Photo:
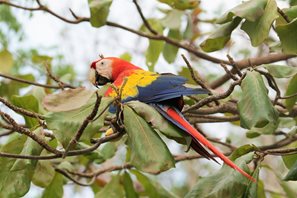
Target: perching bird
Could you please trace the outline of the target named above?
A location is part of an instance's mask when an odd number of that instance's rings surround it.
[[[215,147],[188,122],[180,112],[184,105],[183,96],[198,94],[208,94],[207,90],[199,88],[190,88],[185,85],[187,79],[183,77],[171,74],[160,74],[143,70],[139,67],[119,58],[111,57],[102,58],[93,62],[90,67],[90,74],[89,79],[95,86],[104,85],[110,82],[111,83],[120,90],[123,83],[124,85],[121,92],[121,99],[123,103],[130,101],[135,100],[151,105],[163,116],[170,122],[192,137],[191,147],[197,152],[206,158],[216,161],[211,155],[203,146],[207,147],[210,151],[232,168],[236,170],[249,179],[253,181],[256,180],[235,164]],[[118,93],[111,87],[106,90],[105,96],[112,97],[117,97]]]

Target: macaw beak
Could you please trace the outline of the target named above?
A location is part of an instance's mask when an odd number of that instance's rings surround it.
[[[111,82],[111,80],[103,76],[101,76],[95,69],[95,85],[96,87],[100,85],[101,86],[106,84],[110,82]]]

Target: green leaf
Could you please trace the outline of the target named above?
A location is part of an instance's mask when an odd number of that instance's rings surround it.
[[[6,158],[1,159],[0,163],[2,170],[1,169],[2,174],[0,177],[2,183],[0,183],[0,197],[20,197],[24,195],[29,191],[32,179],[37,162],[36,160],[22,159],[13,160]],[[27,138],[26,142],[23,144],[20,142],[23,147],[22,151],[19,153],[22,155],[34,155],[39,156],[43,148],[33,140],[29,138]],[[40,136],[42,132],[42,128],[36,130],[33,132]],[[16,140],[16,142],[13,142],[15,147],[17,147],[16,144],[19,140]],[[1,148],[5,150],[7,148]],[[14,153],[13,151],[8,153]],[[3,151],[6,152],[8,151]]]
[[[32,60],[33,63],[38,64],[46,64],[44,63],[50,64],[53,58],[49,56],[45,55],[42,55],[37,52],[38,51],[33,51],[31,60]]]
[[[256,148],[254,145],[246,144],[248,145],[244,145],[235,150],[230,157],[231,160],[235,160],[240,157],[245,155],[257,149]]]
[[[173,9],[172,11],[171,9],[163,19],[161,19],[161,22],[164,27],[166,27],[170,29],[179,30],[180,28],[181,22],[181,18],[184,13],[184,12],[177,10]]]
[[[238,16],[238,17],[247,19],[249,21],[255,21],[261,17],[264,13],[264,10],[267,3],[267,0],[249,0],[251,1],[246,1],[239,5],[233,8],[226,13],[220,18],[217,21],[217,23],[221,23],[220,24],[228,22],[232,20],[233,20],[233,16]]]
[[[178,72],[178,75],[182,76],[188,79],[187,83],[191,84],[195,84],[196,83],[193,79],[191,74],[188,68],[189,67],[183,66],[185,67],[182,67],[181,71]],[[198,72],[196,69],[194,72]]]
[[[164,42],[163,41],[149,40],[149,46],[146,52],[146,63],[149,69],[149,71],[154,71],[154,67],[159,58],[160,55],[162,51],[164,46]]]
[[[117,175],[112,178],[112,179],[104,188],[95,195],[95,198],[101,198],[105,197],[112,198],[119,198],[124,197],[124,189],[120,182],[120,178],[119,175]]]
[[[125,171],[123,175],[122,176],[122,182],[120,182],[124,185],[125,193],[126,197],[129,198],[137,198],[139,197],[134,188],[132,179],[131,178],[129,174]]]
[[[264,66],[273,77],[280,78],[288,78],[294,76],[297,72],[297,68],[295,67],[284,65],[264,65]]]
[[[269,134],[274,133],[278,125],[279,121],[278,119],[277,121],[268,123],[263,127],[262,126],[258,127],[252,127],[247,133],[247,137],[248,135],[251,136],[255,136],[251,138],[253,138],[261,135],[262,134]]]
[[[193,30],[193,25],[192,18],[191,16],[187,16],[187,25],[185,30],[183,34],[183,38],[186,40],[188,40],[192,41],[196,38],[195,37]]]
[[[94,161],[94,162],[99,164],[102,163],[111,158],[114,156],[117,150],[117,144],[114,142],[108,142],[101,146],[103,147],[98,149],[100,150],[97,150],[87,155],[87,156],[89,159]],[[80,145],[79,149],[84,149],[89,147],[90,146],[83,143],[78,144]]]
[[[131,163],[138,169],[149,173],[160,172],[167,170],[174,167],[174,160],[166,145],[156,132],[150,127],[144,119],[139,116],[129,107],[126,104],[124,107],[124,123],[126,131],[128,135],[128,145],[131,150]]]
[[[278,120],[278,112],[274,108],[268,96],[268,93],[261,75],[255,71],[248,71],[247,75],[241,83],[242,95],[241,99],[239,101],[238,105],[240,116],[241,126],[244,128],[256,130],[261,132],[262,133],[273,133],[277,126]],[[268,129],[264,131],[263,129]]]
[[[297,154],[292,154],[294,155],[290,155],[282,156],[282,159],[285,165],[288,169],[290,169],[294,166],[294,162],[295,164],[297,160]],[[287,148],[297,148],[297,142],[293,143],[286,147]]]
[[[297,19],[297,6],[293,6],[288,8],[282,9],[282,10],[288,18],[291,21],[295,19],[296,17]],[[282,25],[287,24],[287,21],[281,16],[276,20],[276,25],[279,26],[277,25]]]
[[[290,53],[295,54],[297,53],[297,38],[295,34],[294,34],[297,30],[297,18],[293,20],[290,23],[276,26],[276,31],[280,39],[282,48],[284,52],[290,54]]]
[[[293,190],[287,182],[285,182],[281,181],[280,184],[283,189],[285,193],[285,197],[288,198],[296,198],[296,191],[294,187]]]
[[[289,82],[286,92],[285,96],[289,96],[297,93],[297,74],[295,74],[291,80]],[[292,110],[293,106],[295,105],[297,100],[297,96],[293,96],[295,97],[291,97],[285,100],[285,104],[287,109]]]
[[[127,52],[125,54],[124,52],[121,56],[120,54],[120,58],[129,62],[131,62],[132,58],[131,54]]]
[[[140,172],[136,170],[130,170],[131,173],[135,175],[137,179],[142,185],[144,189],[144,195],[150,198],[172,198],[177,197],[162,187],[159,183],[151,181],[149,178]]]
[[[9,73],[14,63],[13,55],[6,49],[5,49],[1,51],[0,52],[0,72],[5,73]]]
[[[173,63],[175,61],[179,48],[176,47],[167,43],[166,42],[164,48],[163,52],[163,56],[165,60],[169,63]],[[176,40],[180,40],[181,39],[181,35],[179,30],[176,30],[170,29],[168,33],[168,37],[172,38]]]
[[[287,181],[297,181],[297,159],[291,168],[288,173],[285,177],[284,180]]]
[[[275,0],[268,0],[268,1],[263,14],[261,17],[254,21],[250,21],[246,20],[243,24],[241,28],[243,30],[248,34],[251,40],[251,42],[253,46],[257,46],[263,43],[263,41],[267,38],[272,24],[274,20],[278,17],[277,6]]]
[[[13,95],[17,95],[19,94],[19,90],[22,88],[30,86],[29,84],[21,83],[16,81],[12,81],[8,80],[9,81],[0,81],[0,94],[1,96],[5,96],[9,99],[11,99]],[[27,74],[23,75],[16,75],[17,78],[22,78],[20,79],[27,80],[33,82],[35,79],[33,75],[31,74]]]
[[[166,4],[170,6],[175,9],[184,10],[189,9],[193,9],[197,7],[199,1],[195,0],[158,0],[158,1]]]
[[[0,174],[0,196],[3,197],[19,197],[25,194],[23,191],[25,190],[26,191],[27,190],[23,188],[19,189],[15,189],[15,185],[14,187],[16,181],[12,174],[10,170],[16,161],[16,159],[10,158],[0,158],[0,165],[1,169]],[[0,151],[2,152],[9,153],[19,154],[22,150],[27,137],[26,136],[22,136],[18,134],[13,134],[9,139],[6,144],[2,146]],[[23,183],[23,180],[20,179],[20,183]]]
[[[148,49],[147,49],[145,54],[146,58],[146,63],[150,71],[153,71],[156,63],[157,62],[162,51],[164,46],[164,41],[153,40],[149,40],[149,44]],[[156,19],[149,19],[147,20],[151,27],[160,34],[162,34],[163,30],[163,29],[162,25],[160,21]],[[149,31],[143,26],[140,28],[143,29],[147,32]]]
[[[92,111],[94,107],[96,97],[97,96],[93,95],[86,104],[81,107],[80,108],[68,111],[50,113],[46,116],[46,120],[48,128],[52,130],[59,142],[61,142],[64,147],[66,147],[73,136],[77,131],[80,126],[86,118]],[[104,120],[108,110],[106,110],[99,119],[98,118],[95,122],[91,122],[86,128],[80,140],[89,142],[92,137],[97,133],[98,133],[100,128],[104,126]],[[106,98],[102,98],[97,114],[98,115],[103,111],[113,98]]]
[[[59,112],[68,111],[80,108],[88,102],[92,96],[94,96],[95,91],[93,91],[89,90],[84,87],[78,87],[80,88],[64,90],[58,94],[54,94],[48,95],[44,98],[43,102],[43,106],[49,111],[54,112]]]
[[[257,183],[251,182],[248,185],[246,189],[244,194],[243,194],[242,198],[249,198],[253,197],[260,198],[266,198],[264,188],[264,183],[260,180],[258,180]],[[252,176],[255,178],[258,178],[259,176],[260,166],[257,166],[257,167],[254,172]]]
[[[52,162],[46,161],[38,161],[35,171],[33,176],[32,181],[34,184],[34,185],[45,188],[46,187],[50,185],[54,178],[55,174],[55,170],[51,163]]]
[[[12,30],[17,33],[18,32],[20,32],[21,26],[21,25],[18,21],[18,20],[11,10],[11,7],[9,6],[1,6],[0,9],[0,22],[2,22],[7,25],[9,30]],[[10,33],[9,31],[8,33]]]
[[[203,198],[212,198],[231,197],[238,198],[242,196],[249,188],[250,180],[247,184],[247,179],[239,173],[226,165],[222,165],[224,166],[217,172],[211,176],[199,179],[192,189],[185,197],[188,198],[196,197]],[[241,168],[247,172],[247,168],[246,163],[250,162],[253,157],[253,153],[250,153],[239,158],[235,160],[235,164],[236,164]]]
[[[255,138],[260,136],[261,134],[261,133],[254,131],[249,131],[247,132],[246,133],[246,137],[249,138]]]
[[[223,48],[230,39],[231,34],[234,29],[238,26],[241,21],[241,18],[237,17],[235,19],[229,22],[222,25],[211,34],[205,41],[200,44],[200,46],[204,51],[209,52],[215,51]]]
[[[18,107],[38,113],[39,111],[39,103],[37,99],[32,95],[28,95],[24,96],[13,96],[11,100],[12,103]],[[33,128],[39,124],[36,118],[33,118],[28,116],[24,116],[26,123],[27,126],[31,128]]]
[[[137,101],[131,101],[126,104],[130,107],[141,117],[146,120],[146,122],[151,124],[153,128],[161,132],[167,137],[171,139],[173,139],[179,142],[185,142],[184,134],[176,127],[169,122],[157,111],[152,107],[151,106],[141,102]]]
[[[58,173],[56,173],[52,181],[49,186],[45,189],[42,195],[42,198],[62,198],[63,196],[63,181],[64,179],[62,175]]]
[[[89,7],[91,15],[90,18],[90,22],[93,27],[100,27],[106,24],[107,19],[109,12],[110,7],[112,2],[112,0],[89,0]]]

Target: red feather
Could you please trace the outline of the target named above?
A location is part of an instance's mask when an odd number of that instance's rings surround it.
[[[193,127],[192,127],[190,123],[188,122],[182,117],[179,114],[176,110],[172,108],[168,108],[167,113],[169,116],[177,122],[184,128],[203,145],[209,149],[225,163],[232,168],[236,170],[244,176],[248,178],[250,180],[254,182],[256,182],[256,180],[251,176],[240,168],[235,164],[228,158],[222,153],[214,146],[200,133]]]

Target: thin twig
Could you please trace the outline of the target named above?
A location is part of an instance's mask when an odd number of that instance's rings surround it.
[[[211,89],[207,84],[196,71],[195,72],[192,66],[183,53],[182,55],[181,55],[187,66],[190,72],[192,79],[199,85],[203,88],[208,90],[211,94]]]
[[[272,53],[265,56],[252,58],[242,59],[244,60],[236,61],[235,64],[237,65],[238,69],[242,70],[243,69],[251,66],[255,67],[263,64],[267,64],[284,60],[288,60],[288,59],[296,57],[296,55],[292,55],[280,54]],[[213,90],[214,89],[220,86],[226,82],[230,79],[230,75],[226,74],[225,75],[211,83],[210,86]],[[232,67],[231,71],[234,75],[236,73],[236,69]],[[223,62],[224,64],[228,64],[229,62],[228,60],[228,63]]]
[[[12,117],[5,113],[1,111],[0,112],[1,116],[5,117],[13,127],[13,130],[20,133],[21,134],[23,134],[29,137],[35,141],[41,146],[51,153],[59,154],[62,152],[53,148],[46,143],[45,140],[44,140],[34,133],[30,131],[30,130],[19,125],[16,122]]]
[[[58,82],[58,84],[63,91],[64,88],[68,88],[75,89],[76,87],[64,82],[63,82],[57,78],[57,77],[53,75],[51,71],[49,66],[46,64],[45,66],[47,73],[49,77],[49,78],[53,79],[57,84]]]
[[[189,112],[190,110],[197,109],[207,104],[216,100],[222,99],[228,97],[233,91],[235,87],[236,86],[240,84],[246,75],[246,73],[244,73],[242,77],[238,80],[232,83],[227,91],[221,94],[210,96],[202,99],[197,103],[184,110],[183,109],[183,113]]]
[[[23,115],[35,118],[44,120],[45,118],[44,116],[39,114],[35,112],[32,112],[22,108],[16,106],[12,104],[8,101],[4,99],[4,98],[0,96],[0,102],[1,102],[14,111]]]
[[[152,34],[157,35],[158,35],[158,32],[151,27],[151,26],[144,16],[144,15],[141,8],[138,3],[137,0],[133,0],[133,4],[134,3],[141,18],[145,26]]]
[[[93,119],[96,115],[98,111],[98,108],[100,104],[102,97],[99,96],[96,91],[96,96],[97,98],[94,107],[92,111],[85,119],[79,128],[75,135],[71,140],[66,148],[64,154],[63,152],[63,157],[64,159],[67,155],[68,151],[74,147],[76,145],[89,123],[92,122]]]
[[[110,108],[110,107],[113,103],[113,101],[114,103],[116,99],[112,99],[114,100],[111,100],[108,104],[99,114],[99,115],[92,120],[94,122],[95,121],[103,115],[106,110]]]
[[[236,63],[232,57],[228,54],[227,53],[227,57],[229,61],[233,67],[236,71],[236,72],[241,78],[242,74],[240,70],[237,66]]]
[[[240,119],[241,118],[237,115],[233,116],[224,116],[224,117],[208,115],[201,115],[188,113],[184,116],[186,116],[190,122],[191,123],[205,123],[210,122],[208,123],[221,122],[230,122],[239,121]]]
[[[239,79],[235,76],[237,75],[235,75],[229,70],[225,64],[221,63],[220,65],[222,66],[225,71],[230,77],[232,79],[235,81],[236,81]]]
[[[74,183],[79,185],[82,186],[89,186],[94,182],[95,178],[92,178],[90,182],[86,183],[83,183],[77,180],[68,174],[68,172],[64,170],[57,168],[55,168],[55,171],[63,175],[67,178],[74,182]]]
[[[288,16],[278,7],[277,8],[278,13],[282,16],[287,23],[290,23],[291,22]]]
[[[0,133],[0,137],[8,136],[9,135],[15,132],[16,131],[10,130],[2,133]]]
[[[273,102],[274,106],[278,101],[278,100],[281,96],[281,93],[279,88],[275,80],[271,74],[267,72],[256,69],[255,70],[261,74],[266,78],[269,85],[274,91],[275,89],[276,94],[275,98]]]
[[[68,156],[77,156],[90,153],[97,149],[100,145],[106,142],[116,139],[122,135],[122,133],[118,132],[117,132],[113,134],[112,135],[100,138],[100,141],[97,141],[97,143],[90,147],[84,149],[76,150],[70,150],[67,155]],[[63,152],[59,153],[60,154],[48,155],[41,156],[31,155],[14,154],[10,153],[0,152],[0,157],[14,158],[17,159],[23,159],[42,160],[49,160],[53,159],[62,158],[63,154]]]
[[[42,84],[26,80],[15,77],[8,75],[0,73],[0,77],[6,78],[12,80],[22,83],[28,84],[41,87],[53,89],[61,89],[61,87],[59,86],[52,85]],[[66,85],[65,87],[67,87]]]
[[[283,96],[278,99],[288,99],[294,97],[296,97],[297,95],[297,93],[294,93],[294,94]]]
[[[283,139],[272,144],[268,145],[266,145],[258,147],[258,148],[260,151],[264,151],[266,150],[278,148],[286,146],[297,140],[297,135],[293,136],[292,137],[290,136]]]
[[[77,172],[71,171],[67,171],[71,174],[76,175],[81,177],[90,178],[96,177],[100,175],[108,172],[117,171],[121,170],[134,168],[134,166],[133,165],[129,163],[126,163],[122,165],[112,166],[103,169],[99,169],[95,171],[87,173]],[[183,155],[178,155],[174,156],[174,159],[176,163],[188,160],[192,160],[201,158],[205,158],[204,157],[198,154],[190,155],[187,154]],[[230,156],[231,152],[226,152],[228,153],[224,153],[224,155],[228,156],[229,154]],[[159,171],[151,173],[152,174],[159,174],[160,172],[161,171]],[[212,155],[212,157],[216,157],[218,156]]]

